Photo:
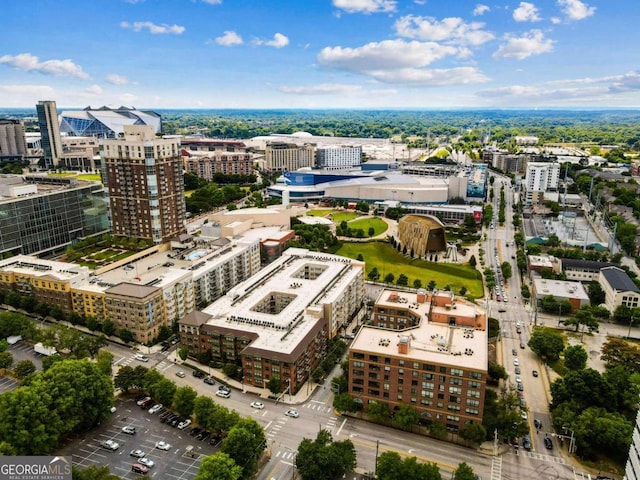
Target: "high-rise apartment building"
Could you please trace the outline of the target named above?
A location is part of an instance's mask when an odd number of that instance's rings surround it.
[[[27,147],[25,134],[23,125],[16,119],[0,119],[0,160],[22,160],[27,154]]]
[[[294,171],[306,167],[312,167],[315,162],[315,150],[313,145],[297,145],[292,143],[276,142],[266,144],[265,155],[266,170],[274,172],[279,172]]]
[[[49,168],[58,166],[60,157],[63,151],[62,146],[59,125],[57,110],[55,101],[39,101],[36,107],[38,122],[41,134],[41,144],[43,149],[44,155],[45,166]]]
[[[185,207],[183,173],[180,155],[180,141],[175,138],[156,138],[154,126],[124,126],[124,139],[104,139],[101,155],[102,159],[103,178],[107,186],[111,211],[111,224],[114,235],[150,240],[156,243],[163,243],[185,232]]]
[[[318,167],[327,170],[342,170],[361,166],[362,160],[362,147],[350,145],[339,145],[337,146],[328,146],[318,147],[316,151],[316,162]]]

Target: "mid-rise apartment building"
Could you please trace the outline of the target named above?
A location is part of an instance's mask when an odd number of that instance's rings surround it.
[[[487,376],[487,321],[485,311],[450,292],[437,292],[429,294],[423,290],[416,292],[401,292],[384,289],[374,304],[372,325],[361,327],[349,348],[349,392],[366,412],[373,402],[385,403],[392,412],[401,404],[411,405],[419,412],[422,422],[439,421],[451,431],[457,431],[469,422],[481,423]]]
[[[629,450],[629,452],[625,468],[625,474],[622,480],[640,480],[640,409],[636,416],[632,437],[632,441]]]
[[[184,186],[179,140],[174,138],[164,139],[155,137],[155,129],[152,125],[124,126],[124,139],[107,139],[103,141],[102,160],[103,177],[108,191],[111,215],[112,230],[114,235],[150,240],[157,244],[165,242],[186,232]]]
[[[214,360],[222,362],[234,362],[243,368],[244,383],[264,388],[271,378],[278,377],[284,387],[289,387],[293,393],[306,381],[325,356],[328,339],[336,336],[362,307],[364,298],[364,263],[337,256],[290,248],[281,257],[201,311],[194,311],[179,321],[181,342],[194,354],[209,353]]]
[[[0,160],[21,161],[27,156],[27,145],[24,127],[20,121],[16,119],[0,119]]]
[[[600,269],[599,282],[605,294],[605,303],[610,312],[614,312],[619,306],[623,305],[630,308],[636,308],[640,306],[640,290],[626,272],[618,267],[613,266]]]
[[[97,182],[88,182],[70,178],[58,178],[39,175],[0,175],[0,216],[2,223],[0,230],[0,254],[32,254],[45,255],[63,251],[73,242],[91,236],[99,235],[107,232],[109,228],[107,202],[103,186]]]
[[[265,155],[265,169],[271,172],[281,172],[294,171],[302,168],[315,166],[315,148],[311,145],[297,145],[292,143],[276,142],[266,144]]]
[[[74,312],[84,317],[93,317],[99,321],[111,320],[118,331],[123,328],[130,330],[138,341],[145,343],[154,339],[162,325],[170,325],[191,312],[199,305],[204,307],[260,270],[260,242],[256,240],[228,241],[222,245],[202,242],[180,249],[171,250],[163,249],[156,253],[149,254],[142,252],[111,266],[107,266],[92,272],[88,269],[72,263],[59,262],[20,255],[0,261],[0,288],[34,296],[37,300],[57,306],[67,313]],[[145,322],[139,321],[147,305]]]
[[[341,170],[359,167],[362,162],[362,146],[350,145],[340,145],[338,146],[319,146],[316,150],[316,163],[319,168],[326,170]]]
[[[529,162],[527,166],[526,176],[524,185],[525,189],[525,206],[529,207],[543,202],[544,192],[557,191],[559,187],[560,173],[560,164],[548,162]]]
[[[41,135],[41,145],[43,150],[44,162],[47,168],[57,167],[59,163],[59,159],[63,152],[57,110],[56,101],[39,101],[36,107],[39,127]]]
[[[250,175],[253,171],[253,157],[244,143],[237,141],[214,140],[182,138],[181,143],[181,152],[185,173],[193,173],[208,181],[212,181],[214,173]]]

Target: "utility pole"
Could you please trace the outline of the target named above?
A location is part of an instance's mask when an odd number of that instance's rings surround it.
[[[377,465],[379,449],[379,440],[377,440],[376,443],[376,453],[375,458],[374,473],[374,477],[377,476]]]

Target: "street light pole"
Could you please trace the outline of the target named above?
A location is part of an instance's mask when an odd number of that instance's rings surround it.
[[[627,341],[630,338],[630,334],[632,325],[635,318],[635,317],[636,316],[632,315],[630,320],[628,332],[627,337]]]

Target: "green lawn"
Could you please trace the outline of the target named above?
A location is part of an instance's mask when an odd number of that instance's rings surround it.
[[[359,212],[347,211],[332,211],[331,214],[331,218],[333,222],[337,225],[344,221],[348,222],[362,215],[363,214]]]
[[[371,236],[376,236],[381,234],[386,231],[388,227],[387,223],[379,218],[375,217],[371,217],[367,218],[364,218],[348,222],[348,226],[353,230],[362,229],[368,237],[368,232],[369,228],[373,227],[375,233]]]
[[[306,214],[306,215],[311,216],[318,216],[323,217],[332,212],[334,210],[330,209],[316,209],[312,210],[309,210]]]
[[[78,174],[71,172],[66,172],[62,173],[50,173],[49,176],[56,177],[74,177],[80,180],[91,181],[101,181],[100,174],[88,174],[90,173],[82,174]]]
[[[393,273],[396,280],[403,272],[409,279],[409,287],[413,286],[414,279],[420,279],[424,288],[428,285],[431,280],[435,281],[438,288],[442,288],[449,285],[456,294],[463,286],[467,288],[467,295],[476,298],[482,298],[484,294],[480,272],[467,265],[450,264],[429,262],[422,260],[412,260],[398,252],[385,242],[349,243],[345,242],[335,254],[356,259],[358,254],[362,254],[366,263],[366,270],[367,274],[376,266],[382,278],[389,273]]]

